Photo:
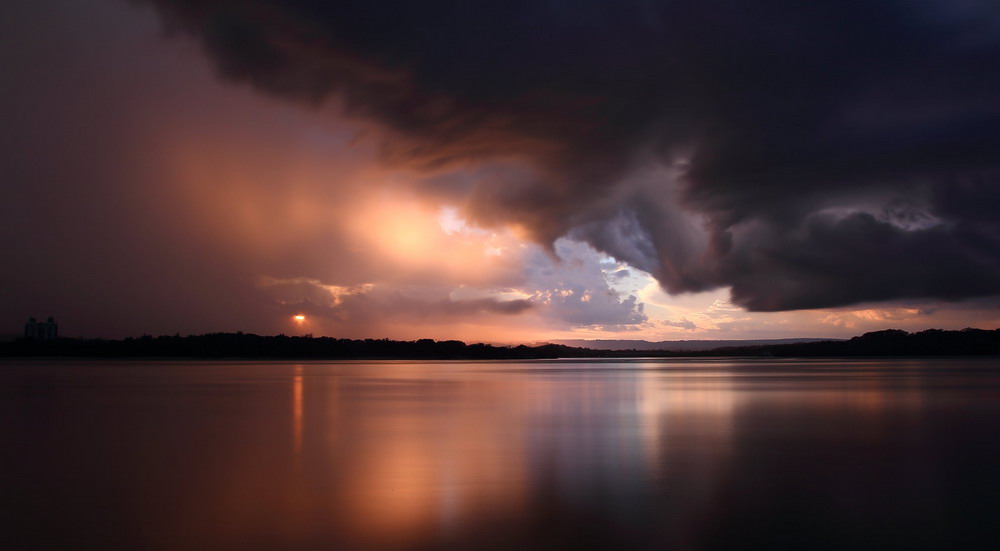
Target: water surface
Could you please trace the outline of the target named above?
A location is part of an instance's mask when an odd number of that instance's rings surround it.
[[[8,549],[191,549],[234,550],[339,549],[714,549],[1000,548],[1000,362],[996,360],[698,360],[669,360],[493,362],[195,362],[7,361],[0,364],[0,539]]]

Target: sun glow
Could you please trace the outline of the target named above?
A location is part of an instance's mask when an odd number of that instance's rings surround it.
[[[296,323],[301,324],[305,322],[306,318],[305,316],[300,314],[301,315],[297,315],[293,316],[293,319]]]
[[[481,281],[496,279],[497,275],[518,268],[516,255],[512,254],[522,243],[506,228],[483,229],[474,226],[461,217],[455,208],[422,202],[410,196],[385,192],[372,197],[359,208],[348,225],[358,247],[364,247],[374,256],[381,258],[394,268],[407,273],[434,273],[436,278],[445,277],[457,279],[463,284],[474,285]]]
[[[355,224],[361,234],[386,256],[405,264],[420,264],[439,253],[440,229],[436,226],[433,214],[418,204],[396,200],[372,203],[363,209]]]

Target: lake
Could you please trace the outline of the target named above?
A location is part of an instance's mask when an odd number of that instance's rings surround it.
[[[478,362],[16,361],[0,361],[0,545],[7,549],[253,550],[610,549],[1000,549],[1000,358],[915,360],[798,360],[668,359]]]

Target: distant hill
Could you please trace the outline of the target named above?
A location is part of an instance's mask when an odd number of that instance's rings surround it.
[[[911,333],[897,329],[893,329],[871,332],[847,340],[775,345],[730,347],[713,350],[712,354],[731,356],[817,357],[866,356],[939,356],[1000,355],[1000,329],[990,330],[967,328],[959,331],[934,329]]]
[[[553,343],[571,347],[606,350],[622,351],[626,350],[649,351],[703,351],[724,348],[776,345],[795,344],[825,341],[839,341],[844,339],[820,338],[789,338],[785,339],[731,340],[686,340],[664,341],[628,340],[594,340],[574,339],[549,341]]]

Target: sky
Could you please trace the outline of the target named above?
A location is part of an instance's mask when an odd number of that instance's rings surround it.
[[[846,337],[877,329],[1000,328],[1000,5],[991,0],[850,2],[609,0],[473,2],[333,1],[43,0],[0,5],[0,231],[4,242],[0,275],[0,333],[18,333],[29,316],[55,316],[64,336],[105,337],[232,331],[381,338],[519,342],[572,338],[672,340]]]

